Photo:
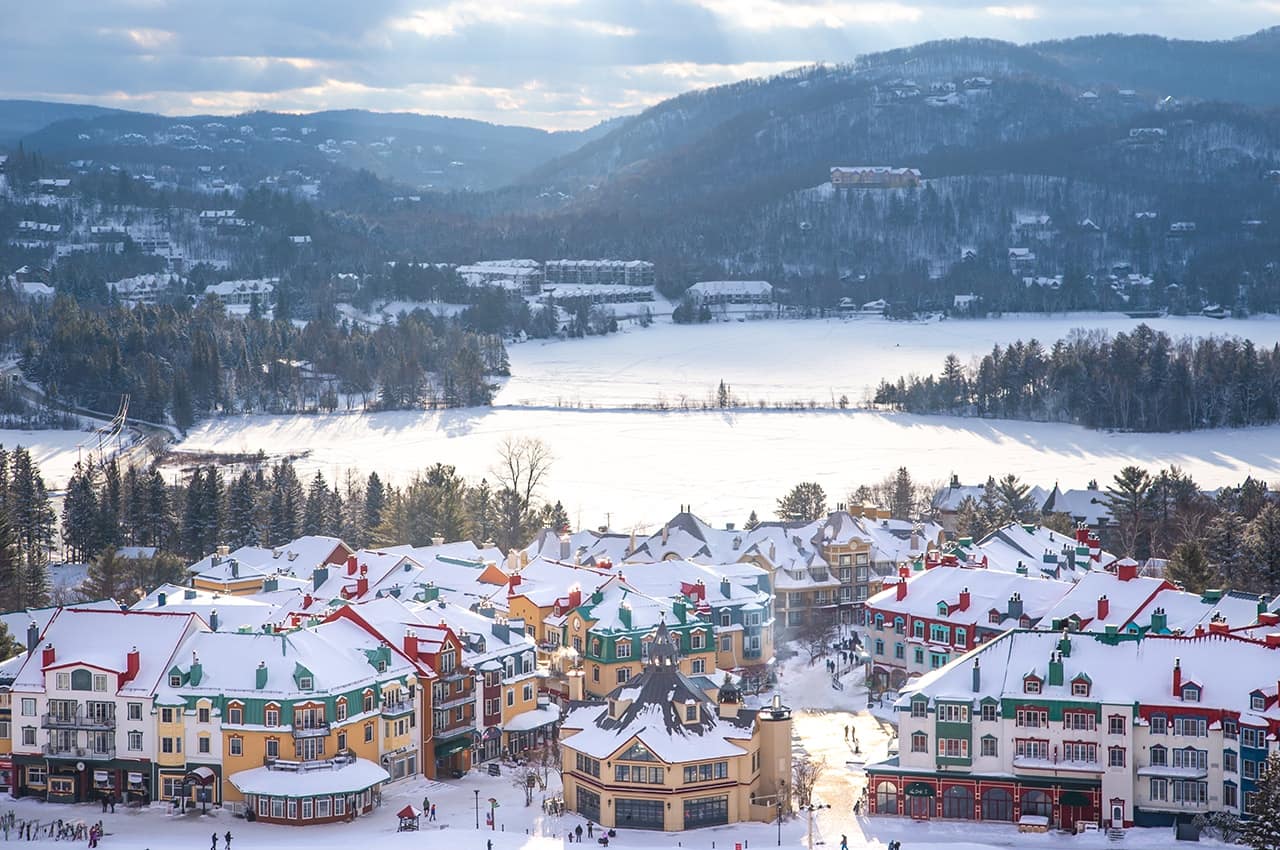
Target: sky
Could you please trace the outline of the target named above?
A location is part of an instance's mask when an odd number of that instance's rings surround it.
[[[47,3],[6,0],[0,32],[0,97],[80,102],[168,114],[232,114],[252,109],[295,111],[347,108],[434,113],[555,129],[580,129],[617,115],[632,114],[677,93],[819,62],[843,62],[862,54],[939,38],[978,36],[1024,42],[1104,32],[1149,32],[1177,38],[1230,38],[1280,23],[1280,0],[1149,0],[1117,4],[1114,0],[686,0],[56,0]]]

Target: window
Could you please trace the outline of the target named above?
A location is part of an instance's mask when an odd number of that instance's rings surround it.
[[[298,804],[296,800],[292,799],[287,801],[287,817],[289,820],[293,820],[297,819],[297,808]]]
[[[284,815],[284,798],[278,797],[272,797],[270,803],[271,818],[279,819],[283,819]]]
[[[949,627],[938,624],[932,624],[930,631],[930,640],[934,642],[945,643],[950,642],[951,630]]]
[[[1173,767],[1202,770],[1207,770],[1207,751],[1189,748],[1173,749]]]
[[[901,617],[895,617],[894,624],[894,630],[896,634],[905,635],[905,620]]]
[[[874,646],[874,651],[876,655],[884,655],[884,641],[881,639],[876,639]]]
[[[22,744],[25,746],[36,746],[36,729],[32,726],[26,726],[22,728]]]
[[[243,753],[243,739],[238,736],[231,736],[228,741],[228,751],[231,756],[241,756]]]
[[[993,610],[989,612],[988,619],[990,624],[998,624],[1001,622],[1002,618],[1001,614],[997,611],[993,609]]]
[[[107,676],[104,674],[93,674],[93,690],[97,692],[107,692]]]
[[[315,816],[319,819],[328,818],[330,815],[330,805],[331,801],[329,797],[315,797]]]
[[[173,708],[161,708],[161,722],[167,724],[172,723],[174,718]]]
[[[182,683],[182,678],[180,674],[174,674],[169,676],[169,685],[174,688],[181,687]]]
[[[1121,735],[1125,734],[1125,717],[1118,715],[1113,715],[1108,718],[1108,732],[1112,735]]]
[[[1167,719],[1162,715],[1155,715],[1150,718],[1150,734],[1167,734]]]
[[[3,721],[0,721],[0,739],[8,740],[11,736],[11,732],[10,723],[7,719]]]
[[[127,749],[135,752],[143,750],[143,733],[140,731],[129,731],[127,737]]]
[[[706,763],[698,765],[687,765],[684,769],[684,781],[688,783],[713,781],[727,778],[728,772],[728,761],[720,761],[722,762]],[[657,780],[659,784],[663,781],[661,775]]]
[[[337,701],[335,708],[336,721],[346,721],[348,714],[348,708],[345,698],[342,698]]]
[[[174,753],[174,739],[170,737],[161,737],[161,753]]]
[[[981,799],[981,818],[985,821],[1012,821],[1013,800],[1012,796],[1008,790],[1001,788],[989,788],[983,791]]]
[[[1028,694],[1037,694],[1041,693],[1041,681],[1034,678],[1024,679],[1024,692]]]
[[[1207,722],[1205,718],[1183,717],[1175,717],[1173,733],[1175,735],[1195,737],[1203,737],[1207,736]]]
[[[371,743],[374,739],[374,723],[366,723],[364,726],[364,743]]]
[[[916,619],[913,624],[913,630],[914,636],[918,639],[924,639],[925,635],[925,624],[923,620]]]
[[[704,649],[706,644],[706,637],[704,632],[696,631],[691,634],[691,648],[695,650]]]
[[[304,798],[301,802],[301,818],[304,820],[312,819],[313,815],[313,802],[312,798]]]
[[[456,656],[453,647],[449,647],[440,653],[440,672],[444,674],[452,672],[456,665]]]
[[[698,716],[698,712],[696,704],[687,704],[685,707],[685,722],[693,722],[697,720]]]
[[[876,813],[881,814],[897,814],[898,808],[897,788],[893,782],[883,781],[876,784],[875,797]]]
[[[1046,709],[1032,708],[1018,708],[1016,713],[1015,722],[1016,726],[1035,728],[1048,727],[1048,713]]]
[[[911,752],[916,753],[925,753],[929,752],[928,745],[928,735],[922,732],[914,732],[911,737]]]
[[[1182,700],[1185,702],[1199,702],[1200,698],[1200,690],[1197,686],[1191,685],[1182,687]]]
[[[1163,802],[1168,800],[1168,782],[1166,779],[1154,778],[1150,780],[1149,796],[1152,801],[1159,801]]]
[[[1047,740],[1039,739],[1015,739],[1015,756],[1033,759],[1047,759],[1049,756],[1049,744]]]
[[[1063,723],[1064,729],[1083,731],[1093,731],[1096,727],[1096,717],[1092,712],[1072,711],[1066,711],[1063,716]]]
[[[1153,766],[1167,766],[1167,748],[1158,745],[1151,748],[1150,753],[1150,764]]]
[[[894,644],[894,658],[901,660],[905,659],[905,647],[900,641]]]
[[[927,716],[927,702],[923,699],[918,700],[913,700],[911,704],[911,716],[914,718],[923,718]]]
[[[230,725],[242,725],[243,721],[243,710],[239,705],[229,706],[227,712],[227,723]]]
[[[949,704],[941,704],[937,707],[936,718],[938,722],[954,722],[965,723],[969,722],[969,710],[968,706]]]
[[[57,672],[55,679],[56,683],[55,687],[60,690],[70,690],[70,672]]]
[[[344,731],[340,731],[337,736],[337,750],[342,751],[347,749],[347,733]]]
[[[598,760],[588,757],[581,753],[576,753],[576,768],[579,772],[588,774],[598,778],[600,775],[600,764]]]
[[[938,738],[938,756],[948,758],[968,758],[968,741],[964,739],[946,738]]]
[[[1265,710],[1265,697],[1260,694],[1253,694],[1251,697],[1251,709],[1256,712],[1261,712]]]
[[[36,698],[22,698],[21,703],[21,712],[22,716],[36,716]]]
[[[1108,749],[1108,765],[1111,767],[1124,767],[1126,763],[1126,758],[1125,749],[1121,747],[1112,747]]]
[[[1222,729],[1223,737],[1229,739],[1233,740],[1237,738],[1238,730],[1238,726],[1235,720],[1223,718],[1222,723]]]
[[[630,658],[632,655],[632,641],[627,638],[622,639],[618,639],[615,644],[616,654],[617,658],[622,659]]]
[[[700,658],[691,660],[691,672],[695,674],[700,674],[705,672],[705,660]]]
[[[955,641],[954,639],[955,646],[963,648],[967,646],[968,641],[967,632],[962,629],[957,629],[955,633]]]
[[[997,707],[995,703],[986,703],[981,706],[981,719],[985,722],[995,722],[997,718]]]
[[[513,688],[506,691],[506,702],[508,707],[514,706],[515,697],[515,693]]]
[[[267,708],[264,712],[264,724],[267,726],[276,726],[280,725],[280,712],[278,708]]]
[[[981,740],[981,755],[985,757],[994,757],[998,756],[998,740],[993,736],[984,736]]]
[[[1241,762],[1242,769],[1241,773],[1242,777],[1246,779],[1255,780],[1258,775],[1257,762],[1249,759],[1242,759]]]
[[[1089,683],[1085,681],[1077,679],[1072,681],[1071,686],[1071,692],[1073,696],[1080,697],[1087,697],[1089,694]]]
[[[1234,783],[1228,782],[1223,785],[1223,802],[1224,806],[1233,808],[1238,806],[1238,788]]]
[[[914,649],[913,657],[916,664],[924,664],[924,652],[922,648],[918,647]]]
[[[197,719],[199,723],[206,724],[210,722],[210,709],[207,707],[201,707],[197,709]]]
[[[127,704],[127,716],[129,721],[142,721],[142,704],[137,702],[131,702]]]
[[[630,668],[626,667],[621,667],[616,672],[616,681],[620,684],[627,682],[630,677]]]
[[[599,682],[599,667],[593,664],[592,671],[592,678],[593,682]]]
[[[522,691],[522,699],[527,702],[533,699],[533,686],[530,684],[524,684]]]
[[[210,738],[207,736],[201,736],[197,738],[198,752],[202,754],[210,754]]]
[[[1190,780],[1176,780],[1171,782],[1173,802],[1201,805],[1207,803],[1207,782]]]
[[[1063,742],[1062,747],[1062,759],[1067,762],[1096,763],[1097,759],[1097,745],[1089,742]]]
[[[333,810],[334,816],[341,816],[345,814],[346,808],[346,798],[340,795],[333,797]]]
[[[721,652],[730,652],[732,649],[732,638],[727,635],[719,637],[719,648]]]
[[[974,795],[972,788],[964,786],[952,786],[945,789],[942,794],[943,812],[943,818],[972,820],[975,816]]]
[[[1021,814],[1026,815],[1033,815],[1048,818],[1052,817],[1052,799],[1049,793],[1041,790],[1028,790],[1023,793],[1021,800]]]
[[[1238,755],[1234,752],[1226,749],[1223,753],[1223,772],[1238,773]]]

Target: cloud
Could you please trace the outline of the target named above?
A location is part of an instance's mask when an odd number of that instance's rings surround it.
[[[985,7],[984,11],[989,15],[996,17],[1009,18],[1016,20],[1032,20],[1039,17],[1039,11],[1037,7],[1029,5],[1011,6],[994,5]]]
[[[697,4],[717,15],[727,27],[755,30],[803,29],[819,27],[839,29],[856,24],[889,24],[918,21],[923,15],[922,8],[891,2],[805,2],[791,3],[780,0],[694,0]]]

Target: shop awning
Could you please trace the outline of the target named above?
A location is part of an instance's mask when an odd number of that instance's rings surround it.
[[[209,767],[203,765],[192,770],[187,773],[187,778],[191,779],[202,785],[210,785],[216,778],[216,773]]]
[[[467,736],[461,736],[435,745],[435,757],[440,758],[449,756],[467,749],[471,744],[469,735]]]
[[[913,782],[907,784],[904,789],[905,796],[930,797],[935,796],[935,791],[934,787],[928,784],[920,782]]]
[[[1090,806],[1092,801],[1089,796],[1083,792],[1077,791],[1064,791],[1060,797],[1060,804],[1068,806]]]

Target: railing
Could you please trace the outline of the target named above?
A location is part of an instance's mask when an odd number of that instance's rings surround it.
[[[331,770],[340,768],[354,763],[357,757],[348,752],[343,752],[326,759],[310,760],[286,760],[268,756],[264,758],[264,766],[271,770],[302,773],[318,770]]]
[[[81,710],[73,713],[57,712],[46,713],[42,717],[41,724],[42,728],[83,729],[112,730],[116,728],[116,721],[113,713],[103,717],[85,715]]]
[[[475,698],[474,694],[465,694],[467,695],[458,696],[442,701],[433,701],[432,708],[438,710],[443,710],[455,707],[461,705],[474,702]]]
[[[329,735],[331,727],[327,721],[309,720],[295,721],[292,728],[293,737],[298,738],[325,737]]]
[[[407,700],[393,702],[384,702],[380,707],[380,713],[384,716],[396,716],[412,712],[415,707],[414,702]]]
[[[104,750],[90,747],[64,747],[60,745],[46,744],[42,746],[42,753],[48,758],[72,758],[84,760],[109,760],[115,758],[115,747]]]

